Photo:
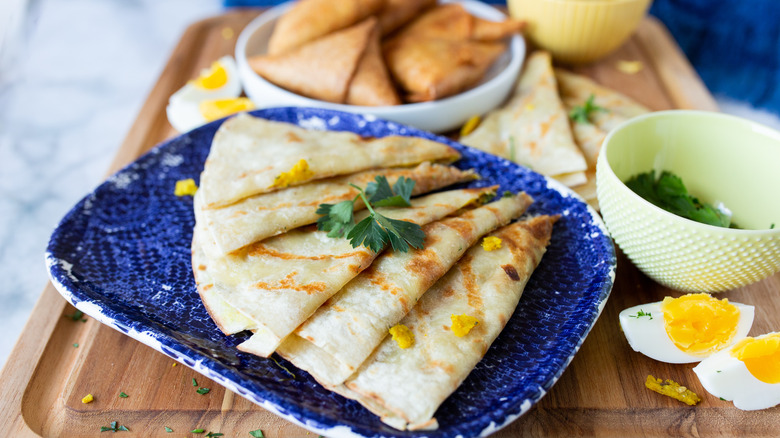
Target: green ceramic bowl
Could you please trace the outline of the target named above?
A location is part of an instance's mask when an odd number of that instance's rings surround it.
[[[681,291],[704,292],[718,292],[744,286],[767,277],[780,270],[780,133],[762,125],[736,117],[712,112],[676,110],[652,113],[632,119],[613,130],[605,139],[597,164],[597,194],[605,224],[620,248],[641,271],[661,284]],[[674,215],[646,201],[628,188],[623,182],[633,176],[653,169],[670,171],[680,177],[690,193],[704,203],[714,204],[721,202],[733,213],[732,220],[743,229],[731,229],[702,224]]]

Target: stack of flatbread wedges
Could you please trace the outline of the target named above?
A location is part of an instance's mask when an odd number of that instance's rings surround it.
[[[444,164],[459,158],[458,152],[446,145],[418,138],[393,136],[366,139],[347,132],[311,131],[289,124],[270,121],[243,114],[227,120],[215,135],[194,201],[196,222],[192,245],[193,272],[202,301],[217,326],[227,335],[249,330],[254,333],[236,348],[266,358],[276,351],[331,390],[359,401],[389,425],[401,429],[436,428],[434,412],[476,366],[513,312],[527,280],[545,252],[556,217],[540,216],[516,222],[534,200],[524,193],[506,195],[489,203],[498,187],[440,190],[446,186],[475,179],[477,174]],[[381,215],[421,225],[425,236],[423,247],[405,252],[354,247],[348,240],[317,229],[318,205],[356,199],[359,190],[380,175],[392,185],[401,178],[414,180],[410,207],[373,207]],[[394,378],[423,383],[420,395],[403,401],[396,395]],[[469,315],[479,323],[465,335],[449,329],[451,315]],[[389,327],[404,326],[416,341],[403,348],[389,337]],[[354,203],[356,221],[370,214],[361,202]],[[486,248],[479,243],[489,234],[499,244]],[[383,376],[391,366],[393,376]]]
[[[335,103],[366,106],[399,105],[403,99],[412,102],[431,100],[454,94],[476,84],[493,62],[506,48],[502,40],[521,29],[520,22],[509,19],[504,22],[492,22],[472,16],[459,4],[435,5],[436,0],[300,0],[278,20],[269,42],[267,53],[250,57],[248,61],[255,72],[277,85],[304,96]],[[401,88],[403,96],[399,96],[396,86]]]
[[[460,139],[462,143],[511,160],[557,180],[572,188],[594,207],[598,208],[595,189],[595,164],[602,142],[608,132],[623,121],[649,111],[627,97],[600,85],[585,77],[560,69],[553,69],[550,53],[536,50],[527,59],[512,96],[504,106],[487,114],[481,124],[472,132]],[[570,119],[569,114],[577,107],[583,107],[592,95],[594,104],[602,109],[590,113],[588,124]]]

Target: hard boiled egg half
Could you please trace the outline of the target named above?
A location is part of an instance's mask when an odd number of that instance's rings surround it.
[[[704,388],[714,396],[727,400],[733,400],[735,407],[744,410],[755,410],[769,408],[780,404],[780,333],[774,332],[753,338],[749,337],[741,340],[731,347],[715,354],[704,360],[693,368]]]
[[[234,59],[228,55],[216,61],[208,68],[202,70],[198,77],[190,81],[170,97],[166,111],[169,122],[178,132],[186,132],[207,122],[219,119],[238,112],[254,109],[254,105],[248,98],[240,97],[242,89]]]
[[[746,337],[752,325],[754,317],[754,307],[737,303],[730,303],[727,299],[719,300],[706,293],[684,295],[678,298],[666,297],[663,301],[636,306],[622,311],[619,316],[620,325],[629,343],[633,349],[653,359],[668,363],[685,363],[698,362]]]

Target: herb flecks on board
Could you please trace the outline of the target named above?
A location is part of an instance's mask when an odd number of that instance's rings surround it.
[[[346,237],[354,248],[363,245],[375,252],[380,252],[385,246],[389,242],[393,249],[402,252],[407,252],[410,246],[418,249],[423,247],[425,235],[420,226],[413,223],[389,218],[377,212],[374,207],[411,207],[410,198],[415,181],[404,177],[399,178],[391,188],[385,176],[377,176],[374,182],[369,183],[364,190],[354,184],[350,184],[360,192],[352,201],[345,201],[335,204],[320,204],[316,213],[322,216],[317,222],[318,229],[328,232],[328,237]],[[368,216],[356,224],[353,217],[354,204],[358,199],[362,200],[369,212]]]
[[[591,123],[590,118],[592,114],[597,111],[601,111],[605,112],[608,111],[607,109],[599,106],[594,103],[595,96],[592,93],[582,106],[576,106],[572,108],[569,114],[569,118],[578,123],[589,124]]]

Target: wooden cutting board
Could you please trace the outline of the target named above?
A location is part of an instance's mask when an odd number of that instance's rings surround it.
[[[225,437],[249,436],[248,431],[262,429],[267,438],[317,436],[269,413],[167,357],[89,318],[84,322],[67,317],[75,311],[48,284],[36,306],[0,377],[4,389],[0,409],[2,436],[88,437],[101,436],[100,428],[115,421],[131,430],[125,436],[205,436],[189,433],[194,429],[223,433]],[[700,386],[689,365],[670,365],[656,362],[630,350],[620,331],[616,314],[626,307],[679,295],[651,281],[619,253],[616,284],[602,315],[568,370],[535,408],[494,436],[771,436],[780,431],[780,407],[757,412],[738,411],[732,404],[710,396]],[[656,19],[647,18],[632,39],[610,57],[594,65],[574,69],[655,109],[683,108],[717,110],[715,102],[664,27]],[[243,9],[195,23],[185,32],[109,170],[111,174],[161,141],[176,134],[166,121],[165,108],[169,95],[223,54],[232,54],[237,34],[260,11]],[[727,293],[729,300],[756,305],[756,321],[751,335],[780,329],[780,274],[753,285]],[[704,397],[704,401],[694,408],[646,390],[642,384],[648,374],[679,381]],[[640,60],[645,68],[632,76],[614,68],[619,60]],[[198,386],[212,389],[207,395],[197,394],[191,379],[197,379]],[[94,395],[94,402],[85,404],[80,401],[86,394]]]

